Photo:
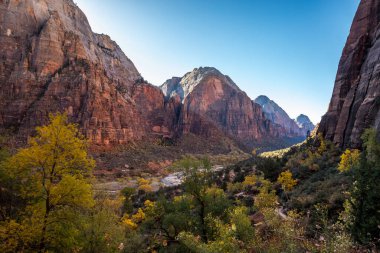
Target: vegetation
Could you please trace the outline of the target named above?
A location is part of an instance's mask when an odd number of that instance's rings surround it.
[[[57,252],[69,250],[73,251],[81,249],[86,244],[91,243],[84,240],[77,240],[81,237],[86,237],[86,230],[95,228],[90,220],[94,219],[100,222],[101,216],[105,209],[94,208],[97,203],[94,199],[90,180],[94,162],[86,153],[86,143],[74,124],[67,124],[67,119],[65,115],[59,114],[50,118],[50,125],[37,128],[37,135],[30,139],[27,147],[19,150],[12,156],[3,160],[1,164],[1,207],[0,236],[2,243],[0,247],[0,252],[21,252],[25,251],[38,252],[52,251]]]
[[[282,172],[279,176],[277,181],[281,184],[282,188],[285,192],[291,191],[296,184],[297,184],[297,180],[293,179],[292,173],[288,170],[283,172]]]
[[[342,154],[340,163],[339,164],[338,169],[340,172],[344,172],[356,167],[359,165],[360,155],[360,151],[356,149],[352,150],[348,149]]]
[[[292,247],[301,249],[302,246],[291,243],[297,235],[290,231],[298,224],[290,219],[283,222],[277,213],[278,204],[276,194],[271,183],[258,175],[248,176],[243,183],[248,188],[254,188],[259,192],[257,197],[255,206],[251,204],[245,205],[228,192],[215,185],[208,160],[192,160],[187,158],[178,164],[186,172],[186,179],[183,186],[183,192],[173,197],[172,202],[162,196],[154,202],[148,201],[149,205],[145,204],[143,209],[138,209],[136,214],[143,213],[139,215],[140,219],[134,219],[134,215],[129,215],[128,223],[130,227],[130,240],[128,244],[131,252],[138,249],[142,252],[156,251],[161,252],[237,252],[246,252],[259,248],[266,251],[267,245],[265,240],[270,238],[273,242],[273,248],[286,251]],[[257,223],[261,229],[256,230],[252,223],[254,219],[251,215],[259,213],[265,217]]]
[[[121,191],[119,196],[111,198],[100,191],[93,191],[92,169],[95,165],[94,160],[88,155],[86,142],[73,124],[68,124],[66,115],[58,114],[51,117],[49,125],[37,128],[36,136],[30,139],[26,147],[15,151],[7,145],[6,137],[0,140],[0,252],[211,252],[346,252],[370,249],[375,250],[379,247],[380,201],[380,145],[374,130],[367,130],[363,137],[363,151],[351,150],[341,151],[320,136],[310,138],[303,144],[289,149],[280,156],[264,157],[254,152],[252,157],[222,170],[213,171],[211,161],[206,158],[187,157],[174,164],[173,168],[184,173],[183,185],[154,191],[147,178],[138,178],[136,189],[127,187]]]
[[[357,241],[365,245],[375,244],[380,247],[380,181],[380,144],[377,140],[376,135],[376,131],[373,129],[369,129],[364,133],[363,138],[364,151],[359,158],[355,155],[349,160],[352,160],[349,166],[352,171],[352,175],[354,182],[350,192],[350,208],[349,206],[351,220],[349,226],[352,234]],[[342,166],[347,163],[342,155]]]

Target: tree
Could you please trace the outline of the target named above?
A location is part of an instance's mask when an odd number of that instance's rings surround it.
[[[227,221],[224,221],[219,218],[208,215],[206,220],[209,227],[213,228],[214,232],[207,242],[202,241],[200,237],[185,231],[181,232],[178,237],[181,243],[182,243],[193,252],[202,252],[206,253],[223,252],[227,253],[240,252],[247,252],[250,248],[250,244],[254,237],[254,229],[248,216],[246,207],[236,207],[228,213]]]
[[[352,219],[351,226],[351,233],[356,240],[363,244],[375,243],[380,246],[380,184],[380,144],[377,138],[375,129],[367,129],[362,137],[364,150],[360,158],[360,164],[353,172],[354,183],[351,192],[351,213]]]
[[[27,241],[35,251],[43,252],[64,247],[66,249],[79,247],[79,243],[74,239],[79,233],[78,213],[82,209],[92,207],[94,203],[91,186],[88,180],[95,165],[94,160],[88,156],[86,142],[75,125],[68,123],[66,114],[50,115],[50,124],[36,128],[36,136],[30,139],[27,147],[19,150],[15,155],[8,159],[5,166],[13,179],[21,184],[19,195],[26,201],[26,206],[22,213],[22,218],[17,221],[25,231],[32,231],[31,238],[22,238],[22,240]]]
[[[152,186],[150,184],[149,180],[142,178],[138,178],[138,190],[141,190],[145,192],[152,192],[153,190]]]
[[[5,161],[9,158],[10,154],[9,150],[6,144],[7,138],[3,136],[0,136],[0,221],[4,221],[10,216],[14,213],[15,197],[13,190],[17,185],[12,180],[8,172],[5,167]]]
[[[86,253],[97,253],[116,252],[123,247],[124,235],[124,230],[121,224],[119,215],[118,215],[122,201],[118,199],[109,199],[103,192],[96,195],[96,202],[93,208],[86,210],[82,215],[82,221],[83,225],[80,232],[81,252]]]
[[[341,172],[349,171],[352,168],[354,168],[358,166],[360,161],[360,151],[357,149],[352,149],[354,150],[347,149],[341,156],[341,160],[338,166],[338,170]]]
[[[181,232],[186,232],[195,237],[197,237],[202,244],[206,244],[210,241],[214,241],[219,235],[219,230],[216,230],[214,226],[216,222],[221,224],[227,222],[229,216],[228,212],[232,205],[231,201],[223,190],[213,185],[213,176],[210,162],[206,159],[197,160],[188,157],[176,163],[175,167],[183,172],[184,181],[182,191],[169,196],[161,195],[156,202],[144,201],[144,207],[124,216],[123,222],[127,228],[128,232],[128,242],[126,245],[130,253],[145,247],[160,252],[189,252],[188,245],[178,238]],[[133,248],[128,245],[135,245]]]
[[[245,177],[243,182],[242,184],[246,187],[250,186],[254,186],[257,183],[258,179],[256,175],[252,175],[251,177],[250,175]]]
[[[296,184],[297,186],[297,180],[293,179],[293,177],[292,173],[288,170],[283,172],[282,172],[279,176],[277,180],[281,185],[283,190],[286,192],[291,191]]]
[[[184,188],[186,193],[190,195],[194,200],[200,224],[200,235],[203,241],[207,242],[208,238],[207,238],[206,215],[207,217],[206,208],[207,204],[205,196],[206,196],[207,190],[211,185],[212,173],[211,169],[211,165],[208,159],[198,160],[192,159],[188,157],[184,159],[180,162],[179,166],[183,168],[185,173]]]

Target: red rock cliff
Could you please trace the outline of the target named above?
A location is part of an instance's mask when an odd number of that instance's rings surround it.
[[[131,140],[138,140],[151,133],[154,127],[165,130],[166,134],[171,131],[172,125],[165,117],[166,108],[173,110],[164,100],[162,92],[157,88],[145,83],[131,61],[126,57],[117,44],[107,36],[93,33],[83,12],[70,0],[22,0],[0,0],[0,126],[7,128],[13,127],[27,133],[36,126],[46,122],[49,112],[67,111],[72,121],[79,123],[87,137],[95,144],[124,143]]]
[[[380,32],[379,26],[380,16],[380,0],[362,0],[360,4],[352,24],[350,32],[340,60],[334,88],[328,111],[321,121],[318,131],[338,145],[342,147],[360,147],[361,143],[360,137],[364,130],[369,127],[375,127],[380,133],[380,40],[379,36]]]

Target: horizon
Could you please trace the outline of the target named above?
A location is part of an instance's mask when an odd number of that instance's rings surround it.
[[[252,100],[261,95],[265,95],[282,107],[293,120],[300,114],[306,114],[315,125],[327,111],[331,97],[338,65],[359,0],[343,1],[339,0],[329,1],[325,0],[312,3],[296,0],[289,3],[278,1],[268,3],[244,1],[235,4],[225,0],[216,2],[195,0],[190,5],[185,1],[176,1],[164,0],[159,3],[151,0],[141,1],[125,1],[111,0],[106,2],[99,0],[88,1],[82,0],[74,0],[86,15],[94,32],[107,34],[116,42],[146,80],[157,86],[162,85],[166,80],[176,76],[180,77],[196,68],[209,66],[217,69],[222,73],[229,76]]]

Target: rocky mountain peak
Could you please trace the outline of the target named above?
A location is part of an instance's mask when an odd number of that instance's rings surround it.
[[[305,114],[301,114],[296,118],[295,122],[296,120],[297,125],[307,133],[309,133],[314,130],[315,126],[311,121],[308,116],[304,115]]]
[[[264,95],[262,95],[257,97],[254,101],[256,103],[260,105],[267,119],[268,119],[274,123],[282,127],[286,130],[288,136],[294,136],[292,137],[301,136],[306,136],[306,134],[288,115],[278,104]]]
[[[263,111],[267,114],[267,118],[275,122],[276,120],[276,113],[278,113],[282,115],[280,116],[286,117],[290,119],[290,118],[286,112],[275,102],[264,95],[260,95],[253,101],[263,107]]]
[[[197,68],[194,68],[193,71],[186,73],[182,78],[174,77],[168,80],[162,85],[161,84],[161,89],[165,95],[166,99],[168,99],[173,96],[178,95],[182,101],[193,91],[196,86],[202,83],[205,79],[213,77],[218,79],[225,85],[227,85],[237,91],[240,91],[239,87],[235,84],[229,76],[223,75],[220,71],[213,67],[201,67]]]
[[[312,123],[308,116],[304,115],[305,114],[301,114],[296,118],[296,122],[300,124],[311,123]]]
[[[258,96],[254,101],[256,103],[262,105],[260,106],[264,106],[272,102],[273,103],[275,102],[271,100],[267,97],[268,96],[262,95]]]

